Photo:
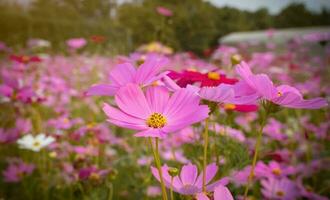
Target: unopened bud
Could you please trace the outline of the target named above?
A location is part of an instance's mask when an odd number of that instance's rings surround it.
[[[232,66],[234,66],[238,64],[242,61],[242,59],[241,55],[237,54],[236,54],[232,56],[231,55],[231,60]]]
[[[176,168],[171,167],[168,169],[168,173],[169,173],[171,177],[177,176],[179,172],[180,171]]]

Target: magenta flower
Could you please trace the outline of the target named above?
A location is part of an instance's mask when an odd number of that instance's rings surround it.
[[[33,164],[29,164],[25,163],[21,160],[15,160],[17,159],[10,161],[9,165],[6,170],[3,171],[3,174],[5,182],[10,182],[14,183],[19,182],[26,176],[31,174],[35,168]]]
[[[169,92],[163,87],[159,86],[147,88],[145,96],[140,86],[129,84],[127,86],[120,89],[115,96],[115,100],[119,108],[119,110],[105,103],[103,107],[103,110],[109,118],[108,121],[113,124],[122,127],[140,131],[134,135],[140,137],[156,137],[161,138],[165,137],[167,133],[174,132],[186,127],[194,123],[196,123],[208,117],[209,110],[207,106],[199,105],[200,98],[190,91],[186,89],[181,89],[177,91],[170,97]]]
[[[164,16],[169,17],[173,15],[173,13],[170,9],[160,6],[159,5],[156,9],[159,14]]]
[[[249,96],[237,96],[235,95],[235,91],[233,85],[223,83],[215,87],[211,86],[199,87],[192,85],[189,84],[185,87],[193,92],[194,92],[203,99],[214,102],[219,103],[241,104],[254,104],[256,103],[256,99],[255,95]],[[174,91],[180,89],[181,87],[174,82],[171,78],[166,75],[162,79],[166,87],[167,87],[172,91]]]
[[[162,171],[164,182],[167,188],[171,188],[172,187],[175,192],[185,195],[196,195],[202,192],[202,187],[203,177],[202,173],[198,175],[197,165],[188,164],[183,166],[181,170],[180,175],[173,177],[173,181],[168,171],[169,167],[165,165],[162,167]],[[209,183],[214,177],[216,175],[218,168],[214,162],[206,167],[206,190],[211,193],[217,186],[221,185],[225,185],[228,183],[228,179],[226,178],[221,179],[210,184]],[[157,169],[151,166],[152,173],[159,182],[159,175]]]
[[[266,179],[261,181],[262,188],[261,190],[264,197],[268,199],[284,200],[288,200],[297,199],[300,195],[297,185],[286,177],[279,179],[272,177],[270,177]]]
[[[90,96],[92,95],[111,96],[115,95],[119,88],[125,86],[130,83],[134,83],[143,87],[151,84],[156,81],[160,79],[164,74],[158,75],[159,71],[167,64],[168,60],[164,58],[162,58],[155,56],[149,56],[144,63],[140,65],[137,70],[131,63],[125,63],[117,65],[110,73],[109,81],[110,79],[110,84],[99,84],[95,85],[88,89],[86,95]]]
[[[276,87],[270,79],[266,74],[260,74],[254,75],[251,71],[249,66],[244,62],[243,62],[236,67],[236,71],[240,76],[243,80],[236,85],[237,89],[241,95],[251,95],[255,94],[259,96],[259,98],[265,99],[274,103],[285,107],[294,108],[317,109],[327,106],[328,104],[326,100],[322,98],[316,98],[308,100],[303,99],[302,95],[296,88],[286,85],[281,85]]]
[[[68,46],[69,47],[73,49],[79,49],[85,46],[87,43],[86,39],[82,38],[73,38],[68,40],[67,39],[66,43]]]

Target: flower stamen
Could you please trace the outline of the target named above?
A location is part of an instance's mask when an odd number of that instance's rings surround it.
[[[146,121],[146,122],[149,127],[156,128],[161,128],[165,126],[167,122],[167,120],[162,114],[158,113],[154,113],[148,117]]]

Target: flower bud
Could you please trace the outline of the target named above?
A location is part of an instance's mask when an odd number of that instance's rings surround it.
[[[180,171],[176,168],[171,167],[168,169],[168,173],[169,173],[171,177],[177,176],[179,172]]]

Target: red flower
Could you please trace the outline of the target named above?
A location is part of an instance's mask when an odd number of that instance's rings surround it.
[[[234,111],[243,112],[253,112],[258,110],[258,106],[256,105],[241,105],[227,104],[223,104],[222,106],[225,110],[229,111],[233,111],[234,109]]]
[[[10,60],[15,61],[19,63],[28,64],[26,63],[35,62],[40,62],[42,61],[39,57],[35,56],[19,55],[11,55],[10,58]]]
[[[103,43],[106,39],[106,37],[101,35],[92,35],[90,38],[92,42],[97,43]]]
[[[229,84],[234,84],[239,80],[235,79],[227,78],[225,74],[220,74],[216,72],[200,73],[201,72],[191,71],[186,70],[182,72],[181,73],[173,71],[172,71],[167,75],[174,80],[177,80],[177,84],[181,87],[185,87],[189,84],[194,84],[192,83],[200,82],[202,87],[207,86],[217,86],[222,83]]]

